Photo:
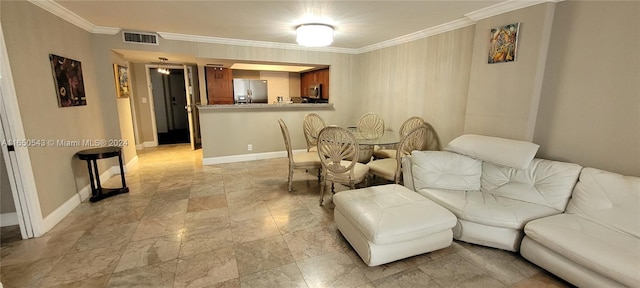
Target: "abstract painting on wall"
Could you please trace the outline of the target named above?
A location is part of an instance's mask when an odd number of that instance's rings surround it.
[[[129,84],[128,67],[122,66],[114,63],[114,74],[116,89],[116,93],[117,97],[121,98],[130,96]]]
[[[69,107],[86,105],[86,101],[82,71],[81,62],[64,57],[52,54],[50,54],[49,57],[52,69],[58,102],[59,107]]]
[[[490,42],[488,60],[489,64],[515,61],[517,54],[517,47],[520,23],[515,23],[491,29],[490,38]]]

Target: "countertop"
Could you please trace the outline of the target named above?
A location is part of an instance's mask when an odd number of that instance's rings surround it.
[[[265,109],[286,110],[291,109],[295,110],[316,109],[322,109],[333,108],[333,103],[296,103],[288,104],[280,103],[276,104],[258,103],[254,103],[250,104],[234,104],[212,105],[198,105],[197,108],[202,111],[209,110],[233,110],[238,109],[242,110],[247,109],[257,109],[261,110]]]

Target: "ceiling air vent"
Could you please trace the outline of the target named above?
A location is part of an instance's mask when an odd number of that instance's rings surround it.
[[[144,44],[149,45],[159,45],[158,40],[158,35],[154,33],[133,32],[129,31],[124,31],[123,34],[123,41],[126,43]]]

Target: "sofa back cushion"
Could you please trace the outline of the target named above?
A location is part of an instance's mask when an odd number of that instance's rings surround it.
[[[487,162],[483,162],[483,168],[481,180],[482,191],[497,196],[536,204],[552,208],[562,212],[566,207],[581,170],[581,166],[576,164],[535,158],[531,162],[527,168],[523,170],[496,165]]]
[[[479,190],[482,171],[481,161],[468,157],[454,153],[442,151],[413,151],[411,155],[412,164],[411,171],[414,177],[413,181],[414,189],[419,190],[425,188],[447,189],[454,190]]]
[[[573,196],[568,205],[566,213],[575,214],[624,233],[640,237],[640,177],[625,176],[618,174],[593,168],[584,168],[580,174],[580,178],[573,192]]]
[[[466,134],[458,137],[450,142],[444,150],[461,154],[495,164],[520,169],[526,169],[537,152],[539,145],[529,142],[489,136]]]

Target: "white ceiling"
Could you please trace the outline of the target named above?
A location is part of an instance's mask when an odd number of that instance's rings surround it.
[[[304,23],[327,23],[335,28],[333,45],[325,49],[350,53],[374,50],[388,43],[395,43],[424,37],[425,31],[437,30],[441,27],[457,23],[468,25],[484,11],[503,12],[551,0],[467,1],[450,0],[446,1],[425,0],[403,1],[327,1],[323,0],[307,1],[273,1],[269,0],[253,1],[221,1],[209,0],[191,1],[179,0],[130,1],[114,0],[110,1],[92,0],[29,0],[34,3],[92,32],[107,33],[116,33],[120,30],[147,32],[157,32],[164,37],[199,37],[208,41],[224,41],[250,45],[295,46],[295,27]],[[137,56],[157,60],[157,56],[143,53],[133,53],[123,50],[119,53],[129,58]],[[206,62],[210,59],[190,59],[197,63]],[[188,55],[175,55],[181,58],[193,58]]]

